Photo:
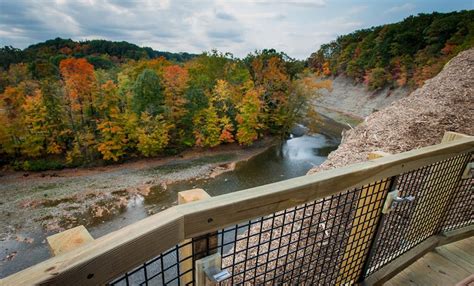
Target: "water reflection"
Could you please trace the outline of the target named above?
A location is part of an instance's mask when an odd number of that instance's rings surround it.
[[[225,173],[213,179],[205,179],[186,181],[176,183],[167,186],[166,192],[159,186],[155,187],[149,197],[145,199],[145,205],[154,212],[159,211],[176,201],[177,193],[186,190],[194,188],[202,188],[212,196],[220,195],[291,178],[299,176],[305,175],[309,169],[322,163],[326,159],[329,152],[336,149],[339,143],[339,139],[321,134],[317,134],[312,136],[304,136],[290,139],[276,146],[271,147],[266,151],[258,155],[246,162],[239,164],[234,171]]]

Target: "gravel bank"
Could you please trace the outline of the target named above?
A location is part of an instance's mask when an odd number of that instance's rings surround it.
[[[14,239],[18,232],[26,232],[30,229],[40,226],[49,234],[82,224],[86,226],[93,224],[98,220],[102,221],[122,211],[127,205],[128,201],[138,195],[147,196],[151,186],[158,185],[165,186],[176,181],[210,177],[232,169],[235,162],[245,160],[265,150],[272,144],[270,139],[265,139],[250,148],[242,148],[236,144],[217,147],[211,150],[200,150],[188,151],[178,156],[152,159],[147,159],[112,166],[84,169],[69,169],[36,173],[15,172],[5,173],[0,176],[0,241]]]

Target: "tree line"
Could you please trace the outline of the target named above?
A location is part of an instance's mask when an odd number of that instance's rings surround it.
[[[178,53],[174,53],[163,51],[156,51],[149,47],[140,47],[134,44],[123,41],[119,42],[104,40],[96,40],[76,41],[69,39],[56,38],[32,45],[23,50],[10,46],[6,46],[0,49],[0,65],[5,71],[11,64],[23,62],[35,65],[47,65],[51,63],[57,64],[62,60],[68,57],[85,58],[96,68],[104,68],[106,69],[114,67],[121,63],[131,60],[150,59],[162,57],[172,62],[181,63],[190,60],[198,55],[184,52]]]
[[[308,60],[309,66],[320,75],[327,76],[345,75],[357,82],[366,84],[370,90],[376,90],[386,87],[402,87],[406,86],[413,88],[420,86],[428,79],[439,73],[446,62],[460,52],[474,46],[474,10],[447,13],[420,14],[416,16],[411,16],[398,23],[384,25],[356,31],[352,33],[338,37],[335,41],[322,45],[318,51],[312,54]]]
[[[0,163],[10,164],[19,169],[34,170],[79,166],[100,160],[113,162],[135,157],[148,157],[166,154],[175,154],[187,148],[195,146],[207,148],[234,142],[247,146],[265,135],[284,136],[295,122],[303,117],[314,115],[307,103],[315,95],[318,88],[330,88],[330,82],[316,83],[303,75],[304,64],[274,50],[265,50],[253,53],[241,60],[216,51],[201,54],[183,63],[172,62],[163,57],[153,58],[128,59],[111,67],[97,67],[86,57],[74,57],[67,49],[59,48],[61,59],[57,60],[58,55],[52,54],[43,63],[38,61],[10,63],[7,69],[0,70]]]

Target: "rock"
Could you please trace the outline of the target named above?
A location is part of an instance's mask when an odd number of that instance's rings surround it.
[[[296,124],[291,128],[290,133],[292,134],[296,137],[300,137],[308,133],[309,129],[303,125],[299,124]]]

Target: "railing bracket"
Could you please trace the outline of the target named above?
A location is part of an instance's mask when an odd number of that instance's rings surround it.
[[[395,203],[406,202],[410,202],[414,201],[415,197],[410,195],[411,196],[403,197],[399,197],[399,190],[397,189],[393,189],[392,191],[388,192],[382,211],[383,214],[387,214],[391,212],[393,209],[393,204]]]
[[[196,267],[195,271],[196,271],[195,281],[197,286],[204,285],[214,285],[226,279],[230,278],[230,273],[226,270],[221,270],[221,263],[222,261],[220,253],[217,253],[210,255],[196,261]]]
[[[471,171],[473,168],[474,170],[474,162],[471,162],[467,164],[465,169],[464,170],[462,175],[462,179],[468,179],[473,177],[473,175]]]

